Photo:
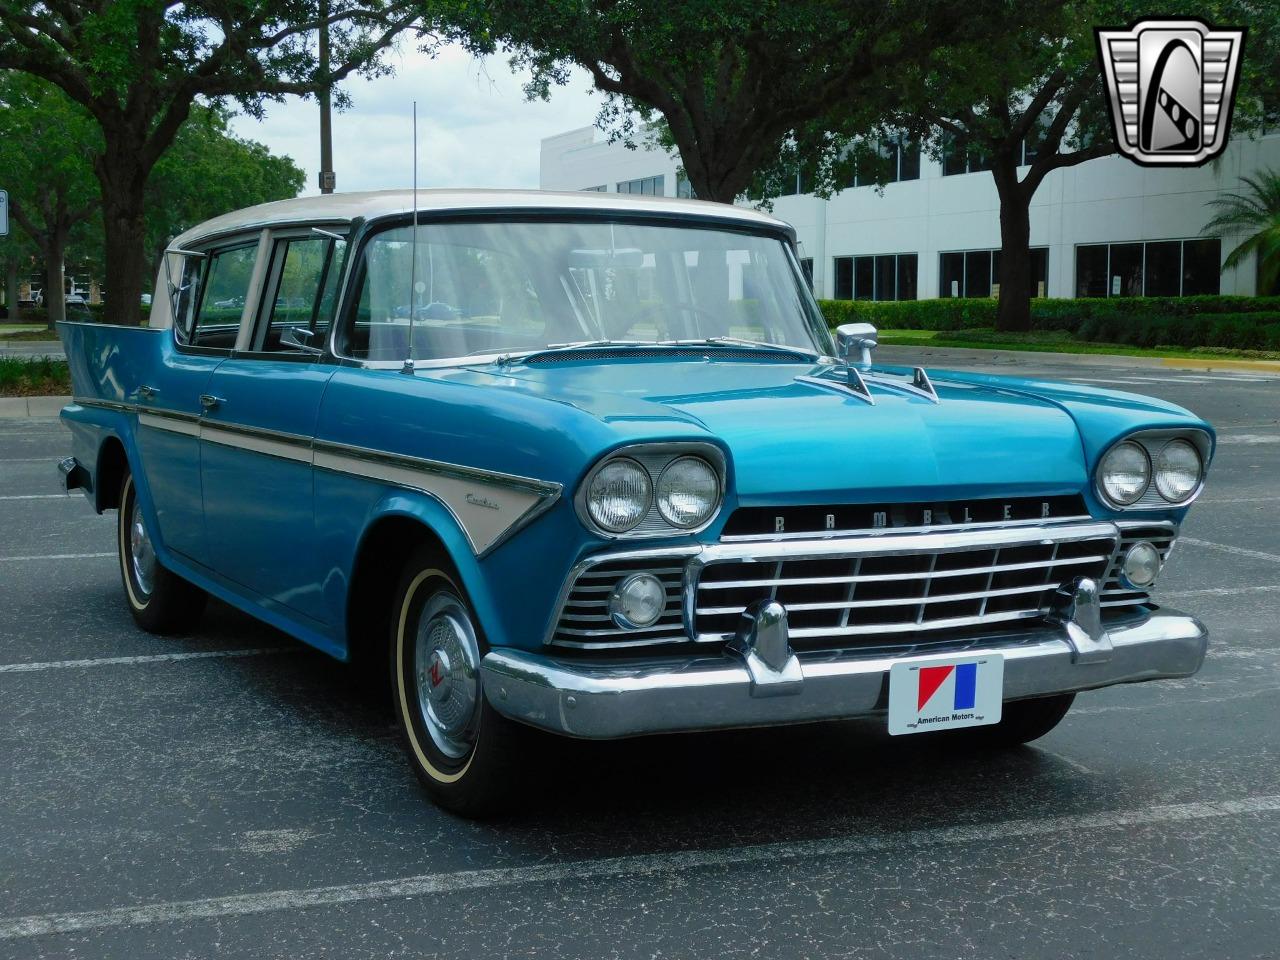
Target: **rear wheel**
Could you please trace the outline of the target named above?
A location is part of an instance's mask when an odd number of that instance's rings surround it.
[[[994,746],[1015,746],[1031,742],[1046,735],[1060,723],[1072,705],[1075,698],[1074,692],[1047,697],[1006,702],[1002,709],[1002,718],[999,723],[986,727],[975,728],[973,732],[983,741]]]
[[[393,705],[407,755],[418,777],[436,804],[463,816],[481,817],[499,814],[509,807],[524,752],[534,733],[506,719],[489,705],[482,688],[480,661],[486,648],[477,620],[452,571],[444,569],[435,552],[424,548],[413,555],[401,579],[393,612],[390,662]]]
[[[133,617],[140,627],[152,633],[167,634],[182,632],[194,626],[202,615],[207,599],[207,593],[163,567],[156,555],[154,541],[137,498],[131,473],[126,471],[122,482],[117,531],[119,561],[127,600]]]

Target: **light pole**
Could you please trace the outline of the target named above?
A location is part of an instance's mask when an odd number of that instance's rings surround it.
[[[319,30],[319,70],[324,83],[318,94],[320,110],[320,160],[319,187],[322,194],[333,194],[336,184],[336,178],[333,168],[331,116],[331,83],[329,77],[329,63],[330,59],[328,18],[329,12],[329,0],[319,0],[320,25]]]

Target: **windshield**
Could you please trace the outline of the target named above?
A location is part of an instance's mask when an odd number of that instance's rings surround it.
[[[824,329],[813,322],[815,309],[786,245],[775,237],[714,229],[592,220],[581,222],[475,222],[419,224],[415,248],[412,226],[391,228],[374,235],[364,249],[354,324],[349,322],[341,352],[353,358],[375,360],[421,360],[529,352],[564,344],[598,341],[645,343],[726,338],[786,345],[807,351],[828,352]]]

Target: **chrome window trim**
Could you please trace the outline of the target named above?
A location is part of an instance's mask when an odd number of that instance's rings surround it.
[[[714,444],[704,441],[660,441],[651,443],[633,443],[613,449],[599,458],[580,482],[574,495],[574,505],[579,519],[587,530],[596,536],[609,540],[638,540],[693,535],[702,532],[715,522],[722,512],[727,485],[727,462],[723,451]],[[633,459],[649,474],[652,487],[651,501],[646,516],[655,511],[661,516],[656,503],[658,481],[663,470],[654,475],[638,456],[669,455],[663,469],[682,456],[696,456],[709,462],[718,477],[718,500],[716,508],[704,523],[693,527],[676,527],[664,519],[665,529],[638,531],[634,528],[620,533],[611,532],[599,527],[591,517],[586,504],[586,493],[593,479],[605,465],[619,458]]]
[[[563,491],[560,483],[383,451],[240,424],[209,420],[202,415],[152,409],[133,403],[77,398],[72,401],[81,405],[137,415],[139,424],[273,457],[311,464],[315,469],[382,482],[403,489],[409,489],[430,496],[453,517],[477,557],[483,558],[555,505]],[[517,515],[497,537],[481,546],[474,539],[473,532],[444,496],[424,483],[419,484],[372,469],[380,466],[430,477],[438,477],[508,490],[535,498],[533,504]]]
[[[1093,489],[1104,506],[1115,511],[1144,511],[1182,509],[1188,507],[1198,499],[1206,483],[1214,444],[1206,430],[1193,427],[1165,427],[1137,430],[1118,438],[1104,449],[1093,467]],[[1150,464],[1150,478],[1146,489],[1138,500],[1127,506],[1113,502],[1106,493],[1099,474],[1101,464],[1112,450],[1127,441],[1134,441],[1145,451]],[[1202,468],[1200,482],[1185,500],[1175,502],[1165,499],[1156,489],[1155,476],[1159,454],[1168,443],[1178,438],[1189,441],[1200,455]]]

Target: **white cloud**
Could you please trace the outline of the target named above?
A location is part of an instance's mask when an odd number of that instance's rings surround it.
[[[576,71],[568,85],[554,89],[550,102],[526,102],[521,88],[528,76],[511,74],[505,57],[476,58],[452,44],[431,59],[408,43],[388,56],[395,75],[371,80],[356,78],[342,84],[353,100],[351,108],[333,115],[334,163],[339,191],[408,187],[412,179],[412,103],[418,103],[418,174],[420,187],[537,187],[540,139],[594,122],[601,100],[584,74]],[[274,153],[288,155],[307,171],[306,194],[318,193],[319,149],[319,107],[314,101],[293,98],[269,106],[262,121],[238,115],[231,125],[237,135],[265,143]]]

